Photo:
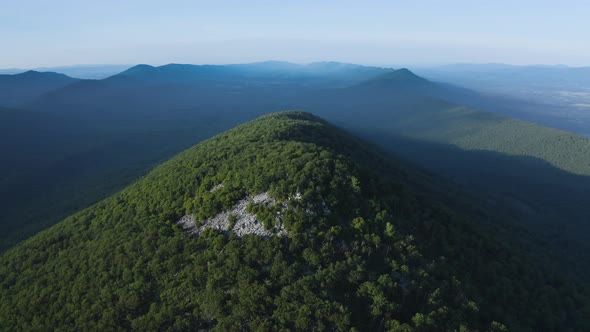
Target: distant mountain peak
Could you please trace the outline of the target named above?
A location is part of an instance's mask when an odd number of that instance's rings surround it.
[[[64,74],[53,72],[42,72],[34,70],[29,70],[22,73],[21,73],[10,75],[16,78],[55,78],[72,79],[74,79]]]
[[[30,70],[23,72],[24,73],[14,74],[17,75],[23,76],[34,75],[41,74],[41,72],[34,70]]]
[[[427,80],[417,75],[408,69],[406,68],[401,68],[381,75],[376,79],[389,80],[408,79],[421,81],[426,82]]]
[[[153,72],[158,68],[156,67],[145,64],[138,64],[116,75],[132,75],[145,74]]]
[[[371,79],[360,84],[360,86],[375,88],[398,88],[396,89],[407,87],[425,87],[430,86],[435,84],[415,74],[407,68],[402,68],[397,70],[396,70],[379,75]]]

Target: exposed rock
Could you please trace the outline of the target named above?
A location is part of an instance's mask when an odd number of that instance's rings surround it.
[[[192,215],[186,215],[180,218],[177,222],[177,224],[181,226],[184,230],[194,235],[196,226],[194,215],[190,214]]]
[[[204,220],[199,223],[201,227],[196,227],[197,223],[193,215],[187,215],[182,217],[177,223],[185,230],[194,235],[200,235],[205,229],[210,228],[222,232],[226,232],[231,231],[239,237],[248,234],[254,234],[267,237],[274,235],[282,236],[287,234],[279,218],[278,225],[271,231],[265,229],[263,222],[257,219],[255,215],[247,212],[246,209],[249,201],[252,200],[254,204],[263,204],[267,205],[274,204],[276,201],[269,197],[268,192],[257,195],[248,197],[237,202],[231,209],[224,211],[209,219]],[[233,214],[236,217],[234,226],[230,230],[230,218]]]

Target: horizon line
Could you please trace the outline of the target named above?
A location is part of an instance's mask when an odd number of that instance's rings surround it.
[[[307,65],[321,63],[334,63],[355,65],[371,67],[394,68],[432,68],[450,66],[495,66],[518,67],[553,67],[570,68],[574,69],[579,68],[588,68],[590,65],[573,66],[560,63],[553,64],[545,63],[518,64],[498,62],[452,62],[425,64],[380,64],[360,63],[330,60],[325,60],[305,62],[301,62],[282,60],[272,60],[268,60],[245,62],[205,63],[192,63],[176,62],[156,63],[140,62],[131,64],[127,63],[80,63],[72,64],[52,65],[17,67],[0,67],[0,71],[41,71],[51,69],[68,69],[116,66],[127,66],[132,67],[140,65],[148,65],[154,67],[160,67],[168,65],[222,66],[231,65],[245,65],[250,64],[273,63],[271,62],[300,65]]]

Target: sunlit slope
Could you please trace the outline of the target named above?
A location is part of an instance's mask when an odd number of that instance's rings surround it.
[[[478,150],[498,152],[514,156],[523,156],[539,158],[560,169],[575,174],[590,176],[590,140],[586,138],[567,132],[523,121],[464,107],[453,107],[449,106],[424,113],[407,113],[395,119],[395,123],[391,123],[391,128],[409,137],[450,144],[466,150]]]

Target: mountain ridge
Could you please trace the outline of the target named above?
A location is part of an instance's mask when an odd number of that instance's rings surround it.
[[[304,111],[269,114],[207,140],[171,159],[128,188],[42,232],[0,256],[0,307],[0,327],[34,329],[44,326],[68,329],[74,326],[92,329],[230,329],[294,329],[333,328],[339,330],[380,328],[429,331],[463,330],[518,331],[540,328],[583,328],[586,307],[572,308],[568,301],[575,295],[580,305],[583,293],[572,290],[568,280],[554,285],[553,277],[538,270],[501,243],[475,230],[474,225],[432,198],[412,183],[423,180],[368,148],[364,142]],[[193,213],[196,221],[210,218],[247,195],[267,192],[278,204],[262,205],[251,203],[247,209],[271,230],[281,220],[289,234],[285,237],[231,236],[209,229],[194,238],[175,224],[184,214]],[[568,309],[564,316],[546,313],[555,302]],[[527,296],[512,291],[525,288]]]
[[[41,96],[50,91],[64,87],[79,80],[70,77],[66,75],[52,72],[40,72],[31,70],[22,73],[12,74],[0,74],[0,106],[9,107],[18,107],[27,102]]]

